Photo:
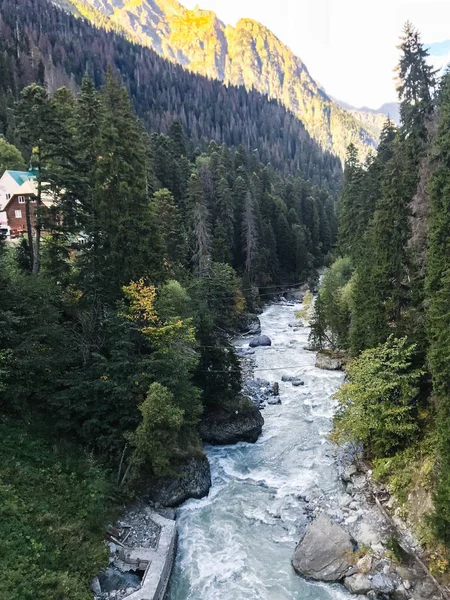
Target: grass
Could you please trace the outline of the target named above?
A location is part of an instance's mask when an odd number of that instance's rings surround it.
[[[105,525],[115,518],[120,503],[108,474],[98,466],[92,458],[70,447],[58,447],[13,423],[7,422],[0,425],[0,599],[11,600],[87,600],[92,598],[89,588],[90,580],[108,563],[108,552],[103,542]]]

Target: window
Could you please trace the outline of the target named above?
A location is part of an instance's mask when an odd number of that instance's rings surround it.
[[[25,203],[26,199],[25,201],[25,196],[18,196],[18,202],[21,204]]]
[[[15,210],[15,218],[19,219],[22,218],[22,211],[20,210]]]
[[[6,200],[9,201],[11,197],[11,194],[7,193],[6,196]]]

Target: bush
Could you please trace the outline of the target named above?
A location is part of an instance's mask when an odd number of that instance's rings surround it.
[[[349,381],[342,386],[335,396],[339,403],[339,410],[335,420],[334,439],[340,443],[347,441],[362,442],[374,459],[390,456],[413,440],[418,430],[418,426],[414,417],[415,403],[419,391],[418,383],[423,371],[413,369],[411,364],[415,346],[408,346],[406,338],[396,339],[391,336],[386,343],[375,348],[364,351],[359,358],[353,360],[346,368]]]

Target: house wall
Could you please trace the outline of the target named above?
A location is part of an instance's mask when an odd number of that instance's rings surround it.
[[[0,212],[6,205],[6,204],[17,189],[19,185],[6,170],[0,179]]]
[[[15,195],[6,207],[6,212],[8,224],[11,229],[11,237],[16,237],[27,232],[26,213],[26,198],[29,198],[30,213],[32,226],[34,228],[36,221],[36,202],[35,197],[31,195],[23,196]],[[22,197],[25,201],[21,201]]]

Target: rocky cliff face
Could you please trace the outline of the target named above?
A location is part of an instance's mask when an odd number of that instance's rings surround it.
[[[265,26],[250,19],[241,19],[235,27],[223,25],[214,12],[200,9],[188,10],[175,0],[53,0],[66,6],[70,2],[75,12],[85,16],[98,24],[105,26],[105,16],[117,30],[125,30],[142,44],[149,46],[164,57],[177,62],[196,73],[228,83],[253,88],[282,103],[301,119],[309,133],[325,148],[343,158],[348,145],[351,141],[359,148],[363,158],[372,146],[376,146],[379,129],[379,119],[362,124],[360,119],[344,109],[321,89],[310,75],[304,63]]]

